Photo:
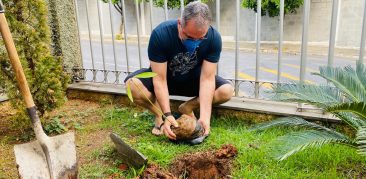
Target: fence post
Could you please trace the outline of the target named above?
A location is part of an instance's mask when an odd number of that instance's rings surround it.
[[[260,61],[261,39],[261,0],[257,0],[257,30],[256,47],[256,67],[255,84],[255,98],[258,98],[259,96],[259,75]]]
[[[239,42],[238,44],[239,38],[239,31],[240,13],[240,0],[236,0],[236,25],[235,42],[235,84],[234,82],[235,88],[235,96],[238,96],[239,89],[238,76],[239,70],[238,66],[239,52]]]

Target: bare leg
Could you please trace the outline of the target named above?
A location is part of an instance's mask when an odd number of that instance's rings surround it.
[[[144,108],[149,110],[155,117],[155,126],[160,127],[163,122],[162,117],[159,111],[160,110],[161,112],[161,109],[153,93],[150,92],[142,83],[139,79],[135,78],[131,78],[125,83],[128,83],[131,89],[131,91],[134,101],[137,105],[141,106]],[[163,133],[162,131],[156,128],[152,128],[152,133],[155,135],[162,135]],[[145,98],[147,97],[155,106],[151,105],[150,102]]]
[[[232,86],[228,84],[224,84],[217,89],[215,90],[213,100],[213,105],[221,104],[226,102],[231,99],[231,98],[233,94],[233,88]],[[193,112],[194,110],[199,108],[200,104],[199,103],[199,97],[195,97],[187,101],[180,105],[178,109],[180,113],[188,115],[190,115],[191,117],[195,117]]]

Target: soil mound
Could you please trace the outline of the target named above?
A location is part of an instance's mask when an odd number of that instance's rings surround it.
[[[174,175],[180,178],[198,178],[202,179],[225,178],[231,178],[230,174],[232,166],[232,162],[233,158],[237,155],[237,150],[232,144],[226,144],[228,145],[223,145],[220,149],[216,151],[200,152],[197,153],[184,155],[174,161],[170,170]]]
[[[237,154],[237,150],[232,144],[228,144],[222,146],[219,150],[215,151],[199,152],[191,154],[186,154],[176,159],[171,166],[170,172],[165,171],[155,164],[148,165],[144,172],[140,177],[142,179],[175,179],[180,178],[187,179],[185,178],[194,179],[211,179],[232,178],[230,175],[232,167],[232,162],[234,158]]]
[[[140,177],[142,179],[178,179],[174,175],[161,169],[158,165],[154,164],[149,164],[143,173]]]

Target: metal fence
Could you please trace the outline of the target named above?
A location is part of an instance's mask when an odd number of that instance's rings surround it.
[[[111,23],[112,35],[112,41],[114,57],[114,70],[106,69],[105,54],[105,41],[103,35],[104,31],[102,23],[101,12],[101,1],[97,0],[100,34],[101,51],[103,67],[96,67],[94,51],[96,50],[92,44],[90,26],[90,20],[87,16],[87,21],[89,37],[89,44],[90,54],[83,54],[83,56],[90,55],[91,57],[92,68],[88,68],[74,69],[74,76],[75,80],[88,81],[98,83],[106,83],[123,84],[123,78],[131,72],[131,60],[129,56],[130,51],[129,46],[128,35],[126,32],[126,21],[125,0],[121,0],[123,11],[123,21],[125,22],[124,37],[125,56],[124,63],[127,68],[124,70],[118,69],[116,50],[117,43],[115,41],[114,23]],[[261,15],[257,15],[256,30],[256,55],[255,80],[247,80],[239,79],[239,41],[240,6],[241,0],[236,0],[236,18],[235,49],[235,77],[229,80],[235,87],[235,96],[241,97],[246,95],[241,95],[239,92],[243,86],[248,86],[244,89],[251,91],[249,96],[256,98],[264,98],[261,94],[263,86],[273,85],[277,83],[282,83],[281,78],[282,69],[283,41],[284,2],[284,0],[280,0],[279,32],[278,49],[277,81],[260,81],[259,75],[261,56]],[[302,35],[301,46],[301,59],[299,80],[300,84],[305,82],[305,77],[307,60],[308,34],[310,10],[311,0],[304,0],[303,9]],[[333,0],[332,5],[331,23],[329,43],[328,60],[328,66],[333,66],[334,60],[334,55],[338,9],[339,5],[339,0]],[[141,53],[141,34],[139,6],[139,1],[135,0],[136,21],[137,23],[138,68],[142,68]],[[362,33],[360,48],[359,60],[363,61],[366,35],[366,10],[364,10]],[[211,10],[216,12],[216,29],[220,32],[220,0],[216,0],[216,9]],[[153,21],[154,15],[152,9],[154,4],[149,1],[150,12],[151,30],[153,27]],[[168,8],[167,4],[168,0],[164,0],[164,6],[165,20],[168,20]],[[257,14],[261,14],[261,0],[257,0]],[[84,0],[86,9],[86,14],[90,14],[88,7],[88,0]],[[184,9],[183,0],[180,0],[181,4],[181,12]],[[112,11],[112,2],[109,0],[109,10]],[[109,16],[112,20],[112,13],[109,13]],[[77,1],[75,0],[76,8],[77,8]]]

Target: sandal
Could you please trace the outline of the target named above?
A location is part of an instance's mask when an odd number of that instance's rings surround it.
[[[163,122],[160,126],[156,126],[156,124],[153,128],[152,132],[152,134],[156,136],[160,136],[164,134],[162,130],[162,126],[165,124]],[[154,133],[153,131],[156,130],[160,132],[156,132]]]
[[[193,145],[201,144],[208,136],[209,135],[203,135],[203,136],[196,138],[192,140],[187,141],[188,144]]]

